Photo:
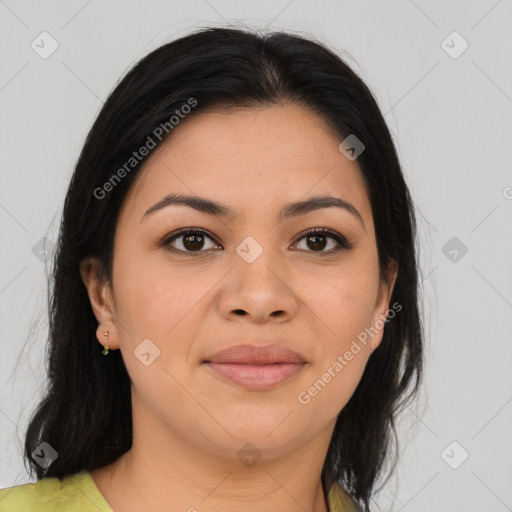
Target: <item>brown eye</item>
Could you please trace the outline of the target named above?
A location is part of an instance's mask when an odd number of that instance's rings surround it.
[[[344,249],[347,250],[354,248],[343,236],[326,228],[317,228],[306,233],[299,241],[305,240],[304,247],[299,247],[300,250],[304,250],[308,252],[316,252],[322,254],[331,254]],[[331,241],[329,244],[329,238]]]
[[[307,246],[311,249],[316,251],[317,250],[322,250],[328,245],[327,238],[332,238],[324,235],[312,234],[314,235],[309,235],[305,237]]]
[[[206,234],[206,232],[200,229],[183,229],[174,234],[169,238],[166,239],[163,244],[165,246],[172,246],[173,250],[180,252],[191,253],[206,252],[206,250],[218,248],[213,238]],[[213,242],[213,246],[205,248],[206,240],[209,240]],[[177,246],[172,244],[177,243]]]

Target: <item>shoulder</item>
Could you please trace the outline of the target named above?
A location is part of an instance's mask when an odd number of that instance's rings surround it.
[[[82,472],[61,479],[55,478],[44,478],[36,482],[19,485],[0,490],[0,512],[25,512],[29,510],[36,510],[40,512],[77,512],[100,511],[111,512],[111,508],[105,508],[104,503],[98,503],[98,498],[91,486],[91,480],[88,473]]]
[[[330,512],[363,512],[361,508],[357,503],[344,488],[338,483],[334,483],[331,487],[329,491],[329,499],[328,497]]]

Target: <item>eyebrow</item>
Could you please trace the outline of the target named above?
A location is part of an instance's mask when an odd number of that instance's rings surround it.
[[[236,212],[229,207],[215,202],[208,199],[196,196],[177,194],[169,194],[146,211],[141,219],[141,222],[149,216],[162,209],[172,205],[184,205],[192,208],[202,213],[214,216],[218,216],[233,220],[237,217]],[[329,196],[317,196],[306,200],[287,204],[280,211],[278,215],[278,221],[309,213],[316,210],[334,207],[340,208],[350,213],[356,217],[365,229],[364,222],[360,213],[351,203],[341,198]]]

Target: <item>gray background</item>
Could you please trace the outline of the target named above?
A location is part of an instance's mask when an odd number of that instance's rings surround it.
[[[85,136],[106,97],[131,64],[156,47],[201,26],[223,26],[226,22],[313,35],[341,53],[373,90],[394,137],[407,180],[418,209],[427,364],[424,386],[418,404],[407,409],[399,426],[402,454],[396,473],[376,499],[382,510],[427,512],[438,511],[476,511],[497,512],[512,510],[512,379],[511,364],[512,292],[512,153],[512,0],[488,1],[314,1],[294,0],[252,1],[195,0],[167,2],[117,1],[42,1],[0,0],[0,160],[0,221],[2,245],[0,267],[1,376],[0,381],[0,487],[29,482],[21,460],[21,445],[28,418],[40,395],[44,377],[44,354],[47,329],[44,256],[37,248],[43,236],[55,242],[65,191]],[[59,43],[56,51],[44,60],[30,45],[45,30]],[[460,56],[463,41],[454,30],[470,45]]]

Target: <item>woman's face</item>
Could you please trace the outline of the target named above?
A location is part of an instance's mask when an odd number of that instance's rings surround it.
[[[296,447],[334,426],[336,417],[356,389],[371,351],[379,345],[396,271],[390,277],[390,285],[379,281],[378,257],[371,207],[357,163],[348,159],[338,148],[341,140],[333,136],[318,116],[302,107],[289,105],[205,113],[183,120],[173,131],[169,140],[154,153],[131,188],[121,210],[115,236],[112,294],[104,309],[95,309],[99,321],[98,338],[103,343],[103,330],[110,329],[108,347],[119,348],[131,378],[134,415],[151,420],[140,425],[157,423],[178,439],[189,441],[199,449],[228,455],[250,442],[260,451],[273,454]],[[297,352],[304,362],[261,367],[258,380],[254,364],[220,364],[215,371],[208,363],[218,351],[241,344],[259,347],[275,344]],[[155,208],[167,195],[198,197],[230,210],[232,215],[179,203]],[[290,208],[290,204],[322,197],[344,200],[353,206],[354,212],[338,206]],[[316,228],[327,228],[347,240],[353,248],[343,248],[331,234],[307,233]],[[183,233],[171,240],[177,230],[185,228],[193,233]],[[240,379],[235,382],[224,375],[230,372]]]

